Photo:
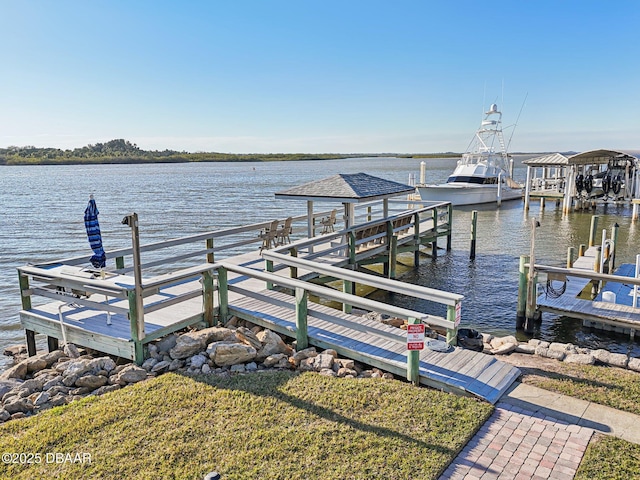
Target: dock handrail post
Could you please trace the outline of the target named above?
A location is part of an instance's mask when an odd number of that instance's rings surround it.
[[[218,323],[224,326],[226,323],[229,314],[228,289],[228,270],[224,267],[219,267],[217,271],[218,289],[219,320]]]
[[[527,168],[525,187],[524,200],[524,210],[526,213],[529,209],[530,196],[531,188],[531,177],[532,167],[528,165]]]
[[[613,274],[615,271],[615,259],[617,246],[619,225],[615,223],[612,228],[611,237],[611,249],[609,257],[609,273]]]
[[[140,354],[140,363],[143,359],[143,351],[138,352],[138,342],[142,342],[145,337],[144,320],[144,310],[142,286],[141,260],[140,253],[139,226],[137,213],[134,212],[124,217],[121,223],[130,227],[132,238],[132,245],[133,265],[135,288],[133,292],[129,292],[129,305],[132,336],[136,345],[136,361],[137,363]]]
[[[128,294],[130,329],[131,337],[134,344],[134,360],[136,364],[141,365],[144,359],[144,354],[142,342],[138,330],[138,308],[137,295],[135,290],[130,290]]]
[[[637,301],[639,289],[638,285],[634,285],[634,287],[632,293],[632,297],[633,301],[632,306],[633,308],[637,308]],[[640,254],[638,254],[637,256],[636,254],[635,274],[635,278],[640,278]]]
[[[432,258],[437,258],[437,251],[438,229],[438,213],[437,208],[433,208],[432,211],[433,225],[433,229],[432,252]]]
[[[456,304],[447,306],[447,320],[454,323],[454,328],[446,330],[446,342],[448,345],[455,346],[457,345],[457,328],[458,324],[457,315],[458,310],[460,307],[460,302],[456,302]]]
[[[354,231],[349,231],[347,234],[348,249],[349,261],[349,265],[355,265],[356,261],[356,237]]]
[[[421,243],[420,238],[420,218],[419,213],[416,212],[414,215],[414,249],[415,247],[414,254],[414,267],[419,267],[420,250]]]
[[[214,277],[210,270],[202,272],[203,296],[203,318],[209,328],[214,325]]]
[[[355,270],[357,269],[356,260],[356,236],[353,230],[348,232],[347,237],[349,253],[349,265],[351,269]],[[343,287],[345,292],[348,286],[349,292],[346,293],[355,294],[356,288],[356,283],[352,281],[347,283],[346,280]],[[348,313],[344,308],[349,308],[349,312],[352,306],[343,305],[343,312]]]
[[[420,350],[407,350],[407,380],[411,382],[414,385],[419,386],[419,376]],[[421,323],[421,320],[416,318],[410,317],[412,318],[408,318],[408,324],[417,324]]]
[[[393,223],[390,221],[386,221],[385,224],[386,234],[385,238],[387,254],[387,261],[383,263],[383,273],[386,278],[391,278],[391,253],[393,233]]]
[[[452,248],[452,223],[453,211],[453,207],[452,203],[448,203],[448,224],[447,245],[447,251],[450,251]]]
[[[572,268],[573,266],[575,255],[575,247],[568,247],[567,254],[566,267],[568,268]]]
[[[119,256],[115,258],[116,267],[117,269],[121,269],[125,268],[124,258],[123,256]]]
[[[397,235],[392,235],[391,238],[389,254],[389,279],[396,279],[397,250],[398,239]]]
[[[28,276],[23,274],[19,270],[19,282],[21,297],[21,301],[23,310],[28,310],[32,308],[31,299],[30,295],[26,292],[29,290],[29,280]],[[36,352],[35,331],[27,329],[25,329],[25,333],[27,345],[28,356],[34,356]]]
[[[351,281],[345,279],[344,281],[343,279],[343,292],[346,293],[354,295],[354,286],[355,284]],[[352,305],[351,305],[347,303],[343,303],[343,307],[342,309],[344,313],[351,313],[352,311]]]
[[[273,273],[274,271],[274,267],[273,260],[271,260],[267,259],[265,263],[266,265],[265,270],[268,272]],[[273,290],[274,286],[273,282],[268,281],[267,280],[266,285],[267,290]]]
[[[471,227],[471,232],[470,236],[471,240],[470,253],[470,258],[471,260],[475,259],[476,253],[476,246],[477,224],[478,210],[472,210]]]
[[[212,238],[207,238],[206,241],[206,249],[212,251],[207,252],[206,256],[207,260],[207,263],[214,263],[214,251],[213,253],[214,245],[214,239]]]
[[[524,325],[525,321],[527,298],[527,287],[528,267],[524,266],[529,262],[529,255],[521,255],[519,265],[519,273],[518,296],[517,301],[516,324],[516,329],[522,329]]]
[[[298,278],[298,268],[295,266],[290,266],[290,276],[293,280]],[[297,258],[298,254],[297,248],[292,246],[289,250],[290,256],[294,258]]]
[[[602,273],[601,270],[601,246],[597,246],[595,255],[594,260],[594,271],[598,273]],[[600,289],[600,281],[593,279],[592,282],[592,298],[595,298],[597,296]]]
[[[307,317],[308,311],[308,295],[305,289],[298,287],[295,290],[296,314],[296,350],[299,351],[308,347]]]
[[[598,215],[593,215],[591,219],[590,231],[589,238],[589,247],[593,247],[595,244],[598,220]]]

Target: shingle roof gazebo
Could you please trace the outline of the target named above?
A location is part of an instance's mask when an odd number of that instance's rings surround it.
[[[324,202],[337,201],[344,205],[344,224],[346,229],[353,225],[355,204],[383,199],[384,217],[388,216],[388,198],[415,192],[415,187],[397,182],[384,179],[363,173],[354,174],[339,174],[316,181],[311,182],[275,193],[276,198],[306,200],[309,221],[308,228],[309,237],[314,236],[313,215],[313,201],[320,201]]]

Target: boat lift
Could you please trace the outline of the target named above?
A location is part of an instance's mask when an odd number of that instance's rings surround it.
[[[595,208],[597,203],[618,202],[631,202],[633,206],[633,221],[637,220],[640,201],[640,159],[636,156],[626,152],[610,150],[593,150],[571,156],[555,153],[523,161],[527,168],[527,177],[525,187],[525,210],[528,210],[531,198],[539,198],[543,209],[547,199],[554,199],[558,207],[562,201],[563,213],[568,213],[573,209]]]

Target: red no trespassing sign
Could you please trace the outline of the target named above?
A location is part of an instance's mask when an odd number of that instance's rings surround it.
[[[425,324],[408,324],[407,327],[407,350],[420,350],[424,349],[425,328]]]

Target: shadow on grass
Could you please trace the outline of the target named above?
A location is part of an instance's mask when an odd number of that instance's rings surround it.
[[[528,375],[533,376],[547,380],[567,381],[576,384],[599,388],[605,388],[608,390],[613,390],[621,392],[625,391],[623,386],[612,383],[607,383],[597,380],[581,377],[577,374],[573,375],[568,373],[552,372],[537,368],[519,366],[518,368],[521,370],[523,375]]]
[[[195,375],[183,374],[188,378],[217,388],[233,390],[241,390],[252,395],[264,397],[270,397],[288,404],[295,408],[303,410],[331,422],[341,423],[361,432],[368,433],[387,438],[392,438],[451,457],[456,455],[458,451],[441,445],[428,443],[390,428],[374,425],[356,420],[334,410],[310,401],[285,393],[283,389],[287,383],[300,374],[296,372],[280,371],[267,371],[257,373],[219,377],[211,375]],[[255,381],[257,375],[263,381]],[[469,433],[469,438],[476,432]]]

